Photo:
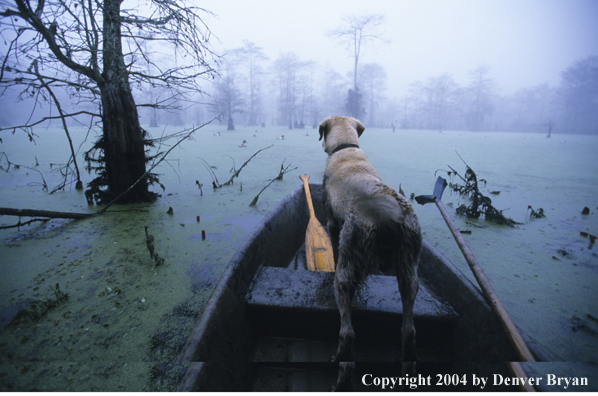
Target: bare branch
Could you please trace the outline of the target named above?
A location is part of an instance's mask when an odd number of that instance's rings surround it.
[[[0,16],[7,17],[16,16],[22,18],[42,36],[49,49],[60,62],[70,69],[86,76],[99,83],[104,79],[91,68],[80,64],[73,60],[69,51],[63,52],[63,49],[57,41],[57,25],[55,21],[46,26],[42,20],[41,16],[45,2],[38,3],[38,7],[35,12],[30,7],[28,1],[22,0],[15,0],[18,10],[7,9],[0,12]]]
[[[38,66],[36,61],[34,61],[33,67],[42,87],[46,89],[52,98],[57,108],[62,122],[63,128],[66,134],[71,152],[71,158],[73,162],[75,167],[77,180],[76,189],[81,190],[83,186],[81,181],[79,169],[76,160],[76,155],[66,121],[66,118],[61,106],[60,102],[50,87],[50,85],[44,81],[43,77],[39,73]]]
[[[362,47],[376,40],[387,42],[377,30],[385,21],[384,15],[380,14],[371,14],[367,15],[356,15],[343,18],[344,24],[336,29],[328,32],[327,35],[337,38],[340,42],[345,44],[347,49],[351,54],[354,59],[354,89],[357,90],[357,74],[359,58],[362,52]]]
[[[254,198],[250,203],[249,206],[254,206],[256,205],[260,195],[266,189],[273,183],[276,181],[284,179],[283,178],[284,174],[297,169],[296,167],[292,169],[289,170],[290,164],[285,168],[284,165],[284,159],[281,165],[281,169],[278,176],[270,180],[270,182],[265,186],[260,191]]]
[[[260,153],[260,152],[272,147],[274,145],[270,145],[270,146],[263,148],[259,150],[255,153],[237,170],[234,173],[228,181],[224,183],[224,185],[228,185],[233,183],[234,178],[238,176],[243,168],[249,163],[251,159],[253,159],[256,155]]]
[[[13,132],[19,129],[25,130],[41,124],[47,121],[65,118],[74,117],[78,115],[88,115],[96,117],[100,117],[101,115],[87,111],[77,111],[79,112],[65,114],[57,116],[50,116],[44,117],[35,122],[29,124],[7,127],[9,128],[4,128],[0,127],[0,131],[5,130],[12,130]]]

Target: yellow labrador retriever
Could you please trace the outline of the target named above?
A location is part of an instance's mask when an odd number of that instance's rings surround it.
[[[355,335],[351,321],[351,302],[357,285],[375,269],[396,275],[401,296],[403,311],[401,335],[401,362],[416,362],[415,328],[413,321],[413,307],[419,286],[417,274],[422,238],[419,222],[408,200],[382,181],[359,145],[359,138],[365,129],[364,125],[354,117],[327,117],[319,126],[319,133],[323,148],[328,155],[324,177],[323,201],[328,220],[327,224],[336,260],[336,270],[334,284],[335,295],[341,318],[338,349],[334,361],[340,362],[336,390],[346,390],[350,388],[351,374],[354,368],[352,348]],[[409,369],[414,370],[414,364],[410,364]]]

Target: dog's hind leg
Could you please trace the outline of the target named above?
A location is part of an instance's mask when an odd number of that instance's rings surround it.
[[[351,383],[354,367],[353,346],[355,335],[351,320],[351,303],[355,293],[356,286],[359,281],[361,274],[356,267],[357,263],[352,261],[358,259],[350,244],[346,243],[352,235],[350,225],[345,224],[341,232],[340,239],[340,248],[335,275],[334,286],[335,296],[340,315],[341,323],[337,353],[333,360],[339,363],[339,373],[335,391],[342,391],[351,390]]]
[[[413,317],[413,308],[419,285],[418,286],[417,274],[415,269],[414,278],[410,276],[405,277],[397,276],[398,280],[402,303],[403,311],[403,315],[401,331],[401,361],[402,375],[416,376],[416,370],[417,355],[416,348],[416,332]],[[400,272],[405,270],[398,270]]]
[[[351,302],[354,295],[355,289],[352,281],[354,278],[352,265],[348,264],[346,260],[343,260],[343,255],[341,252],[336,270],[334,286],[336,302],[340,312],[341,322],[337,352],[333,360],[339,363],[339,370],[337,382],[334,391],[347,391],[352,389],[352,375],[355,365],[353,357],[353,346],[355,335],[351,320]]]
[[[328,233],[330,237],[331,243],[333,250],[333,257],[336,263],[338,261],[339,253],[339,233],[340,235],[339,227],[336,221],[329,218],[327,222]]]
[[[401,261],[399,265],[397,277],[402,303],[403,311],[403,315],[401,333],[401,342],[402,348],[401,357],[401,361],[406,362],[417,362],[416,341],[416,332],[413,317],[413,309],[419,286],[417,275],[417,259],[414,264],[410,256],[406,261]]]
[[[332,391],[339,392],[353,391],[352,380],[353,373],[355,366],[355,362],[339,362],[339,372],[337,382]]]
[[[341,250],[335,274],[334,289],[336,302],[339,310],[341,323],[337,353],[334,360],[338,362],[345,361],[353,361],[352,350],[355,334],[352,326],[351,317],[351,302],[355,293],[355,277],[353,265],[348,262],[344,257],[343,253]]]

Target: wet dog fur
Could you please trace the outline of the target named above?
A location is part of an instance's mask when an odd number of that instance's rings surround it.
[[[337,352],[333,360],[339,363],[339,375],[335,390],[348,390],[351,386],[351,374],[354,368],[353,343],[355,336],[351,321],[351,303],[357,285],[369,274],[378,270],[396,275],[403,308],[403,318],[401,330],[401,362],[413,362],[417,361],[413,309],[419,286],[417,272],[422,241],[420,225],[411,205],[407,199],[382,181],[359,146],[359,138],[366,128],[358,119],[347,117],[327,117],[319,126],[319,133],[323,148],[328,155],[323,184],[323,199],[336,265],[334,284],[335,298],[342,318]],[[416,363],[403,363],[404,370],[414,372]]]

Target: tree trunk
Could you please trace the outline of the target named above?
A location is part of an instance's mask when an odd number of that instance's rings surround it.
[[[101,93],[105,164],[108,187],[108,194],[115,197],[124,192],[140,178],[145,174],[145,156],[143,131],[140,125],[137,109],[130,87],[122,50],[120,7],[121,0],[105,0],[104,5],[103,30],[103,50],[104,82],[99,86]],[[148,181],[142,181],[120,199],[118,203],[141,202],[150,200],[154,196],[148,192]]]

